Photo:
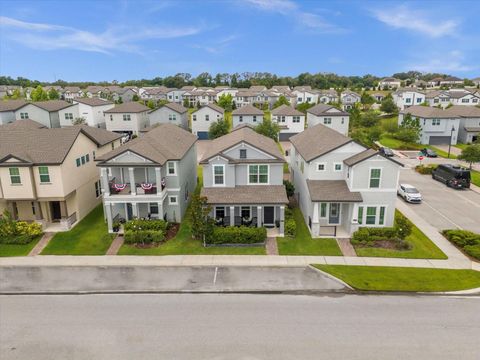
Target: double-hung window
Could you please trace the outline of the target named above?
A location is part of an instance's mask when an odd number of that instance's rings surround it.
[[[209,116],[207,113],[205,116],[205,121],[209,121]]]
[[[123,121],[131,121],[131,115],[129,114],[123,114]]]
[[[20,114],[20,118],[23,119],[28,119],[29,117],[28,113],[26,112],[21,112]]]
[[[375,225],[376,221],[376,217],[377,209],[376,207],[367,207],[366,218],[366,224],[369,225]]]
[[[243,116],[239,116],[239,122],[243,122]]]
[[[358,212],[357,219],[359,225],[363,224],[363,208],[364,207],[360,206],[358,208]]]
[[[380,187],[381,175],[381,169],[379,168],[374,168],[370,169],[370,174],[369,187],[372,188],[378,188]]]
[[[50,179],[48,167],[44,166],[40,166],[38,169],[39,171],[40,183],[50,183]]]
[[[440,119],[432,119],[432,125],[435,126],[439,126],[440,124]]]
[[[176,175],[176,163],[171,161],[167,163],[167,174],[172,176]]]
[[[223,165],[213,165],[214,181],[214,185],[225,185],[225,166]]]
[[[293,116],[292,122],[295,123],[299,123],[300,121],[300,116]]]
[[[254,114],[253,118],[253,122],[256,122],[257,120],[257,118]]]
[[[240,159],[246,159],[247,157],[247,150],[245,149],[240,149]]]
[[[269,172],[268,165],[249,165],[249,183],[252,184],[268,184],[269,178]]]
[[[21,184],[21,176],[20,178],[19,168],[9,168],[9,172],[11,181],[11,184]]]
[[[196,115],[192,115],[192,121],[196,121],[197,120]]]
[[[68,120],[73,120],[73,113],[65,113],[64,116],[65,114],[65,119]]]
[[[324,124],[331,124],[332,122],[332,118],[324,118]]]
[[[342,171],[342,163],[334,163],[334,171],[338,172],[341,171]]]
[[[100,180],[99,180],[95,182],[95,192],[96,198],[100,197],[101,195],[101,185]]]
[[[320,203],[320,218],[326,218],[327,216],[327,203]]]

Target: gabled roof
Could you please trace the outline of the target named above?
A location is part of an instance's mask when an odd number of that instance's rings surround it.
[[[182,114],[188,111],[186,108],[179,104],[170,102],[161,107],[166,107],[180,114]],[[160,107],[159,109],[155,109],[151,111],[151,113],[161,109]]]
[[[349,116],[349,113],[339,110],[333,106],[332,105],[322,104],[318,104],[308,109],[307,112],[317,116],[325,115],[336,116]],[[335,109],[337,111],[333,112],[326,112],[331,109]]]
[[[114,104],[114,102],[107,100],[102,100],[104,99],[93,97],[95,98],[90,98],[86,97],[88,98],[76,98],[72,101],[95,107],[96,106],[100,106]]]
[[[1,100],[0,103],[0,112],[15,111],[20,108],[27,104],[27,102],[23,100]]]
[[[0,161],[12,157],[23,159],[26,164],[61,164],[64,160],[78,136],[81,133],[88,137],[98,146],[102,146],[120,138],[120,134],[113,133],[106,130],[82,125],[51,129],[44,126],[31,120],[18,120],[12,123],[0,126]]]
[[[295,109],[294,107],[283,104],[282,105],[272,110],[271,113],[272,115],[281,116],[305,116],[305,114]]]
[[[475,106],[461,105],[457,105],[449,107],[451,108],[442,109],[434,107],[428,107],[424,106],[416,105],[401,111],[400,113],[405,114],[410,114],[417,117],[426,118],[443,118],[466,117],[480,117],[480,109]]]
[[[308,128],[302,132],[291,137],[290,136],[290,141],[295,147],[296,151],[298,151],[303,158],[308,162],[317,158],[336,149],[353,141],[353,140],[332,129],[321,124],[316,125]]]
[[[128,151],[130,151],[147,159],[156,164],[163,165],[169,160],[181,160],[190,148],[195,144],[197,137],[189,132],[173,124],[159,124],[147,132],[142,136],[134,139],[130,141],[118,148],[107,153],[95,159],[101,162],[99,165]]]
[[[275,158],[275,161],[281,162],[285,162],[284,158],[277,145],[273,140],[256,132],[251,127],[239,127],[230,133],[213,140],[200,161],[200,163],[206,163],[213,157],[219,155],[221,156],[223,152],[241,143],[246,143],[270,155]]]
[[[116,106],[110,109],[105,111],[104,113],[136,113],[145,112],[151,110],[148,107],[137,102],[131,101],[133,102],[128,102],[116,105]]]
[[[207,197],[207,202],[210,204],[288,204],[288,198],[286,194],[285,186],[281,185],[269,185],[267,189],[262,185],[242,185],[244,186],[226,187],[202,188],[201,195]]]
[[[225,110],[221,107],[215,104],[210,104],[210,103],[203,106],[199,109],[191,113],[193,114],[206,107],[210,108],[215,111],[220,112],[218,113],[224,114]]]
[[[29,103],[25,104],[24,106],[31,104],[49,112],[55,112],[71,106],[72,106],[72,104],[63,100],[50,100],[46,101],[41,101]]]
[[[365,160],[378,154],[379,154],[376,150],[370,149],[368,149],[364,151],[356,154],[348,158],[343,160],[344,163],[349,166],[352,166]]]
[[[346,183],[345,180],[311,180],[307,179],[306,181],[311,200],[315,202],[362,202],[363,200],[360,192],[351,192]]]
[[[264,112],[256,107],[250,104],[248,104],[246,105],[234,110],[232,113],[232,115],[264,115]]]

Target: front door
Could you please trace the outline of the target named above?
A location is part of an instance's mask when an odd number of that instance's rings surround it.
[[[51,207],[52,222],[53,221],[59,221],[61,218],[61,213],[60,202],[58,201],[52,201],[51,203],[50,201]]]
[[[268,226],[268,225],[272,226],[275,224],[274,219],[274,207],[272,206],[265,206],[264,209],[264,225]]]
[[[329,224],[339,224],[340,222],[340,203],[330,203],[329,220]]]
[[[133,211],[132,204],[130,203],[125,204],[127,205],[127,218],[126,220],[128,221],[133,219]]]

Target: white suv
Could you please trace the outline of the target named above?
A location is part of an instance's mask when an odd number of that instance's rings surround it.
[[[408,184],[400,184],[397,193],[400,196],[406,201],[410,203],[421,203],[422,201],[422,196],[418,190],[413,186]]]

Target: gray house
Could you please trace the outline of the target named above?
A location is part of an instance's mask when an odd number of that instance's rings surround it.
[[[65,116],[65,112],[61,110],[68,108],[75,108],[72,104],[63,100],[51,100],[47,101],[43,101],[28,103],[14,111],[16,120],[31,119],[49,128],[60,128],[60,119],[62,115]],[[73,120],[74,118],[78,116],[78,109],[72,111],[68,111],[68,118]]]
[[[247,124],[255,126],[263,122],[264,112],[251,104],[246,105],[236,109],[232,112],[232,116],[233,128],[234,128],[240,125]]]
[[[197,181],[196,156],[196,136],[172,124],[160,124],[145,134],[96,159],[101,170],[101,183],[103,195],[104,211],[108,225],[109,232],[112,232],[112,223],[122,219],[129,220],[136,218],[162,218],[172,222],[180,222],[184,216],[190,196],[194,191]]]
[[[244,126],[234,130],[230,133],[212,141],[200,162],[203,167],[203,178],[204,182],[201,194],[206,197],[213,208],[211,216],[215,218],[219,224],[227,226],[240,226],[238,225],[277,227],[281,237],[284,232],[284,218],[285,206],[288,202],[285,188],[283,184],[283,165],[285,161],[275,142],[271,139],[257,133],[248,126]]]
[[[322,124],[337,131],[342,134],[346,136],[348,135],[349,123],[349,113],[338,109],[331,105],[323,104],[318,104],[307,110],[307,126],[310,127],[314,126],[318,124]]]
[[[392,226],[394,222],[395,206],[400,163],[382,156],[376,151],[366,148],[334,130],[320,124],[308,128],[303,132],[290,138],[292,145],[290,157],[290,166],[295,187],[296,196],[308,227],[313,237],[348,237],[360,227],[364,226],[375,227]]]
[[[24,100],[3,100],[1,101],[0,102],[0,125],[6,124],[12,122],[16,120],[16,117],[15,112],[22,107],[27,104]]]
[[[180,104],[172,102],[166,104],[158,109],[153,110],[149,112],[150,126],[161,123],[166,124],[172,124],[180,126],[185,129],[188,129],[188,110]]]

